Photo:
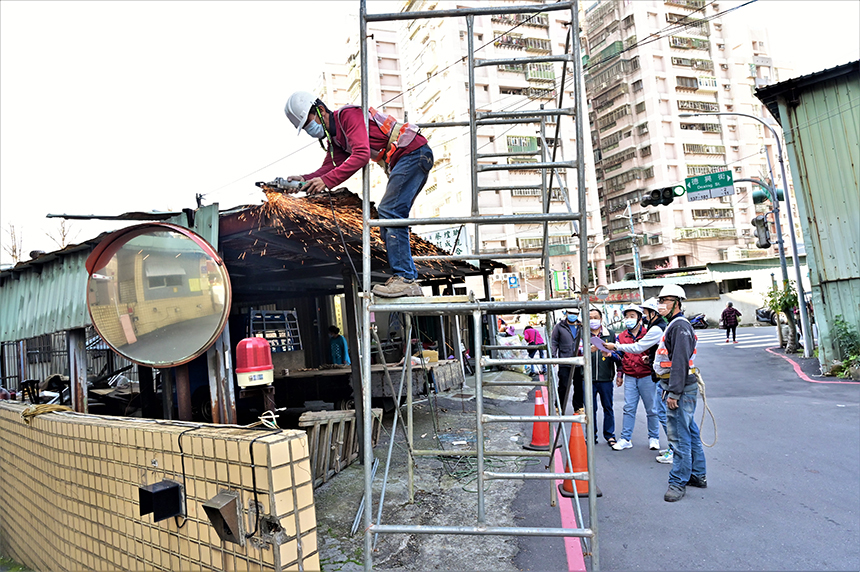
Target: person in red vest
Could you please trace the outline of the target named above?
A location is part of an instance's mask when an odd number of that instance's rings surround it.
[[[639,353],[621,352],[621,362],[625,399],[623,410],[622,432],[618,441],[612,448],[617,451],[632,448],[631,440],[640,399],[646,411],[649,442],[649,449],[659,450],[659,421],[655,401],[656,397],[654,384],[651,375],[651,368],[647,352]],[[640,307],[632,304],[623,309],[623,321],[624,329],[618,336],[618,343],[623,344],[634,344],[646,335],[646,329],[642,323],[643,312]]]
[[[377,162],[385,171],[389,178],[385,193],[377,208],[380,219],[407,219],[414,201],[427,182],[429,172],[434,163],[434,156],[425,138],[413,124],[397,122],[394,117],[369,109],[369,117],[365,116],[360,107],[348,105],[332,111],[319,99],[308,92],[298,91],[291,95],[285,107],[287,117],[300,133],[304,130],[315,139],[327,141],[326,156],[320,168],[308,174],[288,177],[286,181],[304,181],[303,191],[310,195],[332,189],[341,184],[371,161]],[[386,247],[388,259],[393,275],[387,282],[373,287],[373,293],[382,297],[423,296],[411,251],[409,227],[383,227],[381,231]]]

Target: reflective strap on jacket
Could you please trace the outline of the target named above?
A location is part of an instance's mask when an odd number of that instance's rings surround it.
[[[371,149],[371,160],[381,165],[386,171],[392,156],[396,149],[408,146],[414,139],[418,132],[417,128],[411,124],[398,122],[392,115],[384,115],[378,112],[373,108],[369,108],[370,119],[374,121],[380,129],[388,138],[385,148],[379,150]]]
[[[672,367],[672,362],[668,356],[668,351],[665,345],[666,334],[672,325],[671,321],[664,331],[656,351],[654,367],[655,374],[661,379],[665,379]],[[691,371],[695,370],[694,363],[696,357],[697,351],[696,345],[694,345],[693,353],[690,357],[688,365]],[[697,341],[697,337],[694,331],[693,335],[694,341]]]

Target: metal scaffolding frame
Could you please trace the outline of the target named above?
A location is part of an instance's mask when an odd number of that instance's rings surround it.
[[[585,103],[580,52],[577,3],[572,1],[543,5],[504,6],[377,14],[367,14],[366,0],[360,0],[360,56],[361,106],[368,122],[368,75],[367,26],[369,22],[465,17],[468,40],[469,120],[418,124],[421,128],[470,127],[471,216],[406,219],[371,219],[369,165],[362,169],[363,186],[362,285],[360,321],[362,404],[364,444],[365,497],[368,509],[363,513],[365,534],[364,568],[372,570],[374,538],[380,533],[579,537],[595,572],[599,567],[593,447],[594,437],[591,360],[582,357],[534,359],[492,359],[483,355],[502,346],[482,346],[481,324],[484,314],[546,312],[546,325],[552,324],[552,310],[581,307],[588,311],[588,280],[584,140]],[[380,495],[378,521],[373,522],[371,394],[368,388],[371,362],[371,312],[402,312],[411,326],[413,315],[472,315],[473,321],[476,409],[476,448],[472,451],[415,450],[413,445],[412,384],[406,382],[406,434],[408,454],[409,496],[413,500],[414,458],[452,454],[477,457],[477,523],[473,526],[430,526],[381,523],[386,481]],[[504,255],[500,258],[540,258],[543,264],[545,292],[552,291],[549,270],[549,222],[579,223],[579,299],[557,299],[524,301],[481,301],[468,297],[447,296],[376,300],[371,293],[370,227],[394,227],[454,224],[473,224],[474,240],[472,254],[431,257],[436,260],[483,260],[501,257],[496,254],[480,253],[480,225],[539,223],[543,224],[543,244],[541,254]],[[580,528],[504,527],[487,525],[484,489],[487,479],[550,479],[551,506],[557,503],[556,479],[589,481],[587,528],[577,498],[573,499]],[[508,59],[475,60],[474,16],[552,12],[567,10],[570,14],[565,54]],[[557,108],[519,111],[483,112],[476,111],[475,67],[538,62],[563,62],[563,69]],[[541,383],[533,381],[483,382],[483,366],[527,364],[583,366],[585,415],[563,415],[562,396],[558,396],[552,367],[548,367],[548,380]],[[531,153],[478,154],[477,130],[484,125],[539,123],[541,144],[538,162],[478,165],[478,158],[526,155]],[[558,414],[545,416],[485,415],[483,407],[483,388],[493,385],[546,386]],[[484,435],[485,425],[500,422],[531,422],[550,421],[552,446],[549,451],[485,451]],[[478,206],[478,192],[513,189],[541,189],[542,213],[514,215],[481,215]],[[560,438],[568,442],[567,422],[585,424],[587,472],[554,471],[554,449]],[[556,117],[555,138],[557,142],[561,116],[573,116],[577,141],[575,161],[556,161],[557,145],[553,145],[552,157],[547,157],[546,118]],[[502,473],[485,471],[485,456],[548,456],[548,473]],[[573,210],[565,194],[568,213],[549,213],[553,174],[561,191],[565,191],[556,170],[572,168],[577,169],[577,208]],[[479,172],[520,169],[541,169],[541,185],[478,186]],[[576,100],[571,108],[562,107],[568,64],[572,69],[572,83]],[[400,417],[403,378],[411,379],[411,360],[406,358],[395,410],[395,424]],[[569,449],[562,445],[566,467],[573,471]],[[583,337],[583,355],[590,355],[590,336]],[[406,336],[406,357],[411,356],[410,336]],[[386,480],[392,449],[390,445],[385,472]]]

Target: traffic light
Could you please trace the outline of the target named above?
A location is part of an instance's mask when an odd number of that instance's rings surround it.
[[[681,196],[686,192],[686,188],[682,185],[675,185],[677,186],[657,189],[651,191],[642,196],[640,203],[642,207],[653,206],[665,206],[671,204],[676,196]]]
[[[753,190],[752,196],[754,204],[761,204],[767,201],[773,200],[768,192],[761,188],[758,188]],[[778,201],[784,201],[784,194],[782,189],[777,189],[776,193]]]
[[[758,215],[752,219],[752,224],[754,227],[754,236],[756,236],[756,247],[766,249],[771,247],[770,234],[768,227],[768,221],[764,215]]]

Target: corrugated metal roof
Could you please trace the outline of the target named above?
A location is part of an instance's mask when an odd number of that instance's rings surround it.
[[[756,95],[770,108],[778,107],[778,116],[783,127],[804,239],[810,254],[808,258],[813,297],[821,341],[820,362],[826,367],[840,355],[829,327],[838,314],[849,324],[860,324],[860,61],[770,86]]]
[[[18,265],[12,270],[4,272],[0,288],[0,341],[13,341],[76,328],[83,328],[90,324],[86,303],[87,274],[85,265],[91,246],[67,252],[60,251],[37,266],[32,262],[25,266]],[[42,256],[39,260],[50,257]]]

